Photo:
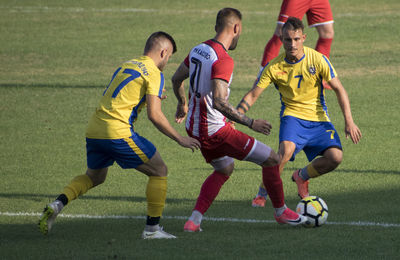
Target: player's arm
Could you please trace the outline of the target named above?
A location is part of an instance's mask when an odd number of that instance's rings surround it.
[[[245,114],[241,113],[229,103],[227,99],[228,95],[228,89],[229,85],[226,81],[219,79],[212,79],[213,97],[213,108],[217,110],[230,120],[241,124],[247,126],[255,131],[268,135],[271,129],[271,125],[266,120],[258,119],[255,120],[248,117]]]
[[[182,123],[184,120],[186,116],[188,110],[188,106],[184,88],[184,80],[188,78],[189,76],[189,69],[184,62],[182,62],[174,74],[171,80],[172,80],[172,84],[174,92],[175,95],[178,101],[177,108],[175,116],[175,121],[178,123]]]
[[[246,113],[250,108],[253,105],[264,90],[264,88],[261,88],[256,85],[257,81],[255,81],[252,88],[242,99],[237,106],[237,110],[241,113]]]
[[[346,91],[340,81],[336,76],[335,78],[331,79],[328,83],[335,92],[344,117],[345,123],[345,130],[346,138],[350,137],[353,142],[353,143],[357,144],[360,140],[362,136],[361,132],[357,125],[355,124],[353,120],[350,106],[350,102]]]
[[[170,124],[161,109],[161,100],[158,96],[154,95],[147,94],[146,97],[147,107],[147,111],[148,119],[155,125],[158,130],[170,138],[174,140],[179,144],[184,147],[189,148],[193,150],[200,148],[200,144],[195,138],[181,136]]]

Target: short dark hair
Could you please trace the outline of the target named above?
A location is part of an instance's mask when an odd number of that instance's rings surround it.
[[[220,10],[217,15],[215,28],[216,28],[217,31],[224,28],[228,23],[229,22],[229,18],[234,17],[240,20],[242,20],[242,15],[240,11],[234,8],[227,7]]]
[[[287,30],[296,30],[301,29],[302,32],[304,32],[304,25],[301,20],[295,17],[289,17],[287,21],[285,23],[282,28],[282,31]]]
[[[162,31],[158,31],[151,34],[149,38],[147,39],[144,50],[144,53],[146,53],[152,50],[161,39],[166,39],[170,41],[173,47],[173,52],[174,54],[177,50],[176,44],[175,41],[172,36],[167,33]]]

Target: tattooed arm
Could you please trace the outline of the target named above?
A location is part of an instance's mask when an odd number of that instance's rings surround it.
[[[213,108],[217,110],[229,119],[233,121],[247,126],[255,131],[268,135],[270,133],[271,127],[270,123],[265,120],[259,119],[252,119],[244,114],[239,112],[236,108],[229,103],[227,99],[228,93],[228,84],[226,81],[218,79],[212,79],[213,93]]]

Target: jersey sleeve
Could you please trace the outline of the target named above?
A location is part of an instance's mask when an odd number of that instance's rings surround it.
[[[260,74],[257,80],[257,81],[256,85],[261,88],[267,88],[270,84],[272,80],[270,68],[271,67],[267,64],[263,69]]]
[[[337,77],[337,74],[334,68],[327,57],[324,54],[321,59],[320,66],[321,64],[321,69],[320,73],[322,77],[322,79],[326,81],[327,82],[336,77]]]
[[[184,62],[184,63],[188,68],[189,66],[189,55],[187,55],[183,62]]]
[[[229,83],[233,72],[234,64],[233,59],[229,58],[221,58],[214,62],[212,66],[211,79],[221,79]]]
[[[161,72],[153,72],[155,73],[151,73],[147,79],[147,85],[146,94],[148,94],[157,96],[161,98],[165,82],[163,73]]]

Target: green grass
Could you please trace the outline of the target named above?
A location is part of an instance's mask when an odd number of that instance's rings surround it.
[[[330,115],[342,140],[345,160],[336,171],[312,181],[310,190],[325,200],[329,207],[329,223],[318,229],[293,228],[274,224],[270,202],[265,209],[253,209],[250,204],[261,178],[259,167],[246,162],[236,162],[236,170],[206,214],[210,218],[270,220],[266,223],[254,223],[206,220],[202,223],[203,233],[189,234],[182,231],[185,218],[190,214],[202,183],[212,170],[204,161],[199,152],[191,153],[159,133],[146,119],[145,110],[136,124],[136,130],[155,144],[169,168],[168,195],[162,225],[180,239],[169,241],[144,241],[140,239],[145,219],[114,219],[58,218],[52,233],[45,237],[39,233],[36,224],[38,216],[7,216],[3,213],[39,213],[47,202],[52,201],[71,178],[85,171],[85,131],[88,120],[114,70],[121,62],[141,55],[146,38],[153,31],[164,30],[172,34],[177,41],[178,51],[171,59],[165,71],[168,99],[163,102],[164,112],[172,123],[175,109],[175,102],[169,79],[179,64],[194,45],[214,36],[213,28],[217,11],[224,6],[238,7],[243,13],[244,30],[237,49],[230,54],[236,61],[230,101],[235,105],[250,87],[256,75],[264,46],[274,30],[281,1],[173,1],[169,0],[159,1],[22,1],[3,0],[0,4],[0,131],[0,259],[188,259],[259,259],[267,257],[273,259],[398,259],[400,234],[400,196],[399,143],[398,82],[400,69],[397,51],[400,38],[397,32],[400,6],[397,0],[388,0],[384,2],[331,0],[335,21],[335,37],[332,48],[331,60],[350,96],[354,119],[364,134],[358,146],[345,139],[343,118],[333,92],[328,90],[327,101]],[[133,170],[125,171],[113,165],[106,182],[66,207],[62,214],[99,216],[144,216],[146,211],[145,194],[146,177]],[[270,86],[250,111],[249,116],[267,118],[273,125],[272,136],[266,137],[237,126],[276,149],[279,125],[279,94]],[[291,171],[308,163],[302,152],[282,175],[287,204],[294,209],[298,201],[295,185],[289,181]],[[306,29],[308,46],[314,47],[317,35],[314,29]],[[356,226],[352,222],[372,223],[370,226]],[[183,125],[173,124],[181,133],[185,133]],[[391,227],[378,227],[377,223],[396,224]]]

